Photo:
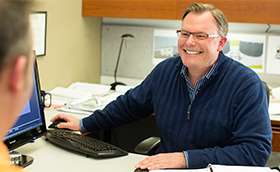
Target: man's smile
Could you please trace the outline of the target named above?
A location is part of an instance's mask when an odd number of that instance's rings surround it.
[[[202,53],[202,51],[189,49],[187,48],[182,49],[185,50],[183,51],[190,55],[197,55]]]

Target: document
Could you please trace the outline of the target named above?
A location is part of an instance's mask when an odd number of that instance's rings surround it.
[[[210,169],[204,168],[202,169],[172,169],[158,170],[152,170],[149,172],[211,172]]]
[[[176,169],[156,170],[152,170],[149,172],[278,172],[278,170],[273,170],[268,167],[263,167],[245,166],[239,166],[221,165],[210,165],[206,168],[198,169]]]
[[[81,100],[80,100],[68,103],[65,106],[67,107],[65,108],[77,110],[84,111],[92,112],[96,110],[96,108],[100,107],[104,104],[102,103],[95,97],[92,97],[87,99]]]
[[[84,92],[70,89],[68,88],[61,87],[57,87],[52,90],[48,92],[52,95],[52,106],[63,106],[68,103],[79,100],[80,99],[87,99],[91,97],[92,96]]]
[[[67,88],[77,91],[82,92],[95,96],[105,96],[109,94],[111,90],[110,91],[110,86],[108,85],[97,84],[89,83],[80,82],[76,82],[72,84]]]
[[[57,87],[49,92],[52,94],[52,106],[57,110],[74,113],[83,114],[92,114],[95,110],[104,108],[108,103],[116,99],[119,95],[123,94],[128,90],[132,88],[131,86],[121,86],[115,91],[110,90],[110,86],[106,85],[80,82],[75,82],[66,88],[62,87]]]
[[[213,165],[211,166],[212,168],[212,172],[225,172],[223,171],[230,172],[238,172],[236,171],[241,172],[277,172],[277,170],[272,170],[268,167],[262,167],[246,166],[235,166],[219,165]]]
[[[280,102],[280,87],[275,87],[277,88],[272,88],[271,91],[271,101],[274,102]]]
[[[105,97],[111,93],[110,90],[110,86],[98,84],[93,84],[87,83],[77,82],[72,84],[68,87],[67,88],[63,87],[57,87],[50,91],[51,94],[53,99],[52,100],[53,105],[58,106],[63,106],[67,104],[76,104],[86,100],[92,99],[96,98],[97,99],[101,98],[105,96]],[[102,101],[98,101],[98,105],[93,107],[98,107]]]

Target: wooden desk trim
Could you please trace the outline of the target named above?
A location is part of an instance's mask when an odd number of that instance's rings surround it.
[[[272,151],[275,152],[280,152],[280,121],[278,120],[271,120],[272,132]]]

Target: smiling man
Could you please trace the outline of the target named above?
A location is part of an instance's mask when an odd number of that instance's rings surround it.
[[[67,121],[58,127],[88,132],[115,127],[147,116],[154,113],[160,133],[161,142],[157,155],[147,157],[136,165],[137,168],[159,169],[172,168],[204,168],[210,163],[215,164],[238,165],[264,166],[271,151],[271,129],[268,111],[268,104],[265,90],[262,83],[257,74],[247,67],[224,55],[222,51],[227,39],[228,25],[224,15],[220,10],[209,4],[194,3],[189,6],[183,16],[181,28],[177,31],[179,56],[167,59],[158,65],[145,79],[141,84],[109,104],[102,110],[98,110],[88,117],[80,120],[65,114],[59,114],[53,119],[62,118]]]

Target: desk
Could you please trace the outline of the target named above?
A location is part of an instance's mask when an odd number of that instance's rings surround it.
[[[272,130],[272,148],[274,152],[280,152],[280,120],[271,120]]]
[[[121,157],[109,159],[97,160],[92,158],[88,158],[78,154],[73,153],[55,146],[49,143],[42,138],[38,139],[34,143],[26,145],[16,150],[21,153],[29,155],[33,157],[34,161],[32,164],[25,168],[25,172],[113,172],[111,171],[118,172],[133,172],[135,164],[145,157],[140,155],[130,153],[128,156]]]
[[[270,102],[269,108],[272,130],[272,148],[273,152],[280,152],[280,102],[272,102],[271,104]]]
[[[111,171],[118,172],[133,172],[135,166],[137,162],[141,161],[145,156],[130,153],[128,154],[130,155],[121,157],[109,159],[102,159],[97,160],[92,158],[88,158],[82,155],[76,154],[60,148],[55,146],[52,144],[44,140],[44,137],[38,139],[33,143],[27,144],[17,149],[20,153],[29,155],[34,158],[34,162],[29,166],[25,168],[26,172],[83,172],[113,172]],[[49,124],[49,119],[58,112],[51,110],[46,110],[46,123]]]

